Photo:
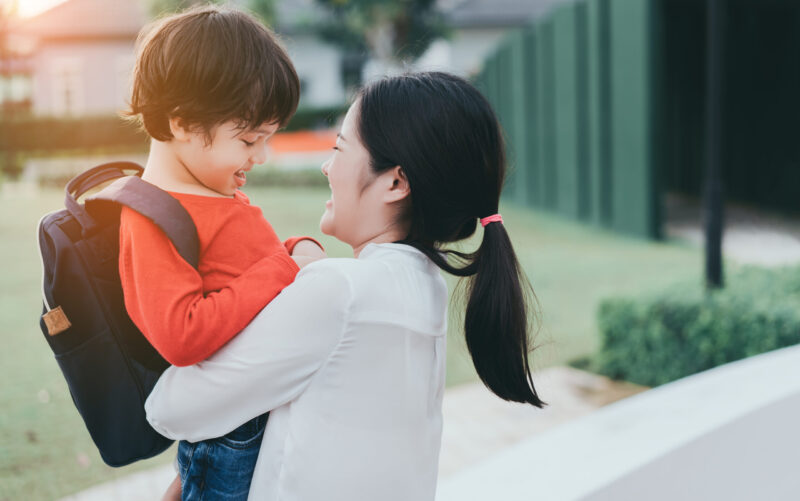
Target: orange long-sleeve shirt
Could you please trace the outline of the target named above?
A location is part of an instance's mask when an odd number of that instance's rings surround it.
[[[124,208],[121,215],[119,268],[126,308],[132,320],[161,355],[170,363],[177,366],[191,365],[206,359],[244,328],[281,290],[292,282],[299,269],[289,253],[300,238],[294,238],[282,243],[258,207],[252,206],[244,194],[237,191],[235,198],[220,198],[178,193],[171,193],[185,208],[196,225],[200,244],[198,269],[194,268],[181,257],[165,234],[149,220],[132,210]]]

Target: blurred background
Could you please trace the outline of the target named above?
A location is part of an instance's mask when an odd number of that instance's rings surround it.
[[[487,413],[480,435],[463,423],[446,422],[441,474],[448,474],[518,440],[629,395],[740,359],[800,342],[800,143],[796,139],[800,110],[800,2],[783,0],[241,0],[227,3],[254,13],[282,37],[301,79],[301,106],[291,123],[271,140],[268,163],[249,173],[246,191],[282,237],[306,233],[319,238],[334,256],[349,256],[346,246],[320,235],[317,224],[330,191],[319,169],[333,145],[337,125],[359,85],[379,76],[415,70],[444,70],[471,79],[493,103],[507,138],[511,172],[505,187],[502,211],[521,262],[537,294],[540,312],[532,363],[549,385],[542,398],[554,404],[540,414]],[[58,499],[97,485],[171,462],[172,453],[116,470],[105,466],[95,450],[39,329],[41,271],[34,228],[42,214],[62,208],[64,183],[78,172],[112,159],[146,162],[148,139],[117,116],[128,100],[136,34],[153,18],[200,2],[185,0],[0,0],[0,342],[0,501]],[[450,321],[448,375],[451,415],[472,414],[495,404],[470,392],[479,387],[454,314]],[[502,438],[484,430],[505,426]],[[479,234],[464,246],[475,247]]]

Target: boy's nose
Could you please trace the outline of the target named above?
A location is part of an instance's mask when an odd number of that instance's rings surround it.
[[[262,164],[266,162],[268,147],[265,145],[259,148],[255,148],[253,155],[251,155],[251,160],[254,164],[258,165]]]

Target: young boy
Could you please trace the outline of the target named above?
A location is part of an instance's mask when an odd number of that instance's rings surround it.
[[[295,113],[299,97],[299,79],[286,53],[269,30],[243,12],[207,6],[164,18],[140,34],[129,115],[138,118],[152,139],[143,179],[169,192],[185,207],[196,225],[201,248],[197,270],[183,260],[165,235],[153,224],[133,210],[122,210],[120,237],[120,273],[128,314],[154,347],[171,365],[191,365],[205,360],[244,328],[265,305],[293,280],[300,267],[325,253],[309,238],[292,238],[282,244],[258,207],[253,207],[239,189],[246,183],[246,172],[265,161],[267,139]],[[180,442],[178,456],[183,499],[200,499],[203,495],[231,499],[246,499],[267,416],[260,416],[218,439],[196,443]]]

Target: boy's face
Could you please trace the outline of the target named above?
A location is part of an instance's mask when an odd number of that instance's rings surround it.
[[[212,141],[208,144],[205,136],[199,132],[185,132],[176,134],[174,139],[180,161],[196,182],[224,196],[232,196],[236,190],[242,187],[246,181],[246,173],[255,165],[266,162],[267,141],[277,130],[278,124],[263,123],[259,128],[242,130],[238,128],[235,121],[229,121],[221,124],[211,131]]]

